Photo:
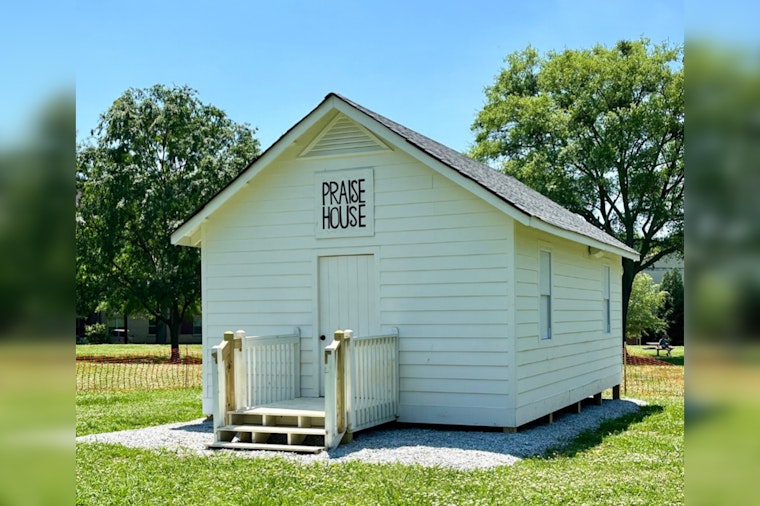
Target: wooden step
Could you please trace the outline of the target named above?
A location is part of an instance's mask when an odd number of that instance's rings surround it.
[[[281,416],[324,418],[325,414],[324,405],[324,398],[297,398],[289,400],[275,402],[260,406],[249,407],[228,412],[231,414]]]
[[[243,425],[224,425],[217,429],[222,431],[239,432],[263,433],[278,434],[292,434],[315,435],[325,435],[325,429],[321,427],[316,427],[312,428],[308,427],[280,426]]]
[[[258,406],[260,407],[247,408],[243,408],[233,411],[229,411],[230,414],[237,415],[253,415],[272,416],[295,417],[325,418],[325,410],[318,410],[276,407],[270,406]]]
[[[323,451],[325,447],[319,446],[292,445],[255,443],[233,442],[216,442],[206,445],[206,449],[225,449],[250,450],[288,451],[302,453],[319,453]]]

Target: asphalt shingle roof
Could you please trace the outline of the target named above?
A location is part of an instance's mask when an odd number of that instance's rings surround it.
[[[634,253],[639,253],[620,241],[592,225],[580,216],[570,211],[529,187],[515,178],[507,175],[412,130],[366,108],[338,94],[330,93],[326,99],[333,95],[355,109],[370,117],[395,133],[417,148],[481,186],[522,212],[553,226],[591,238],[602,243]]]
[[[560,229],[579,234],[604,244],[638,255],[636,251],[603,231],[595,227],[576,214],[563,207],[514,178],[494,169],[362,106],[336,93],[330,93],[325,98],[304,120],[332,97],[381,124],[399,136],[411,145],[479,185],[521,212]],[[174,233],[200,215],[209,204],[223,193],[257,163],[254,161],[234,179],[212,197],[175,229]],[[296,124],[281,136],[260,158],[262,158],[292,132],[298,124]]]

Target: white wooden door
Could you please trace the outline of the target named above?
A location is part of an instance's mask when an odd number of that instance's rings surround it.
[[[377,334],[377,297],[374,255],[352,255],[350,256],[327,256],[319,258],[319,278],[318,282],[319,298],[319,330],[318,334],[319,358],[319,386],[320,396],[324,396],[324,348],[332,341],[335,330],[352,329],[354,337]]]

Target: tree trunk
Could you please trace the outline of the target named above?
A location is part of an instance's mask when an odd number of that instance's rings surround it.
[[[162,317],[156,317],[156,344],[166,344],[166,338],[167,330],[168,326],[165,319]],[[159,314],[164,315],[160,311]]]
[[[622,260],[623,269],[622,282],[622,330],[623,342],[624,344],[627,337],[626,329],[627,325],[628,307],[632,290],[633,281],[637,273],[637,263],[634,261],[624,257]]]
[[[170,337],[169,342],[171,343],[172,351],[172,357],[171,359],[172,363],[179,363],[179,332],[182,325],[182,320],[173,320],[169,326],[169,335]]]
[[[172,309],[169,328],[170,334],[171,356],[171,363],[177,363],[180,361],[179,346],[179,337],[183,318],[178,309],[176,307]]]

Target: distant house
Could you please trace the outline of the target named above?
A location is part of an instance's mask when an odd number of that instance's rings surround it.
[[[684,277],[684,260],[675,254],[672,254],[664,257],[648,268],[642,271],[652,277],[654,283],[661,284],[664,274],[674,269],[679,271],[683,279]]]
[[[124,315],[105,312],[94,313],[87,318],[77,318],[77,336],[83,336],[85,332],[85,325],[92,323],[102,323],[106,325],[106,330],[111,339],[112,343],[146,344],[169,343],[169,333],[164,324],[157,323],[156,320],[140,316],[129,316],[125,322]],[[186,321],[181,324],[179,340],[180,344],[198,344],[202,342],[202,332],[201,317],[198,315]]]
[[[216,410],[211,352],[226,330],[244,329],[248,335],[289,334],[298,327],[296,398],[318,398],[325,395],[325,349],[335,329],[352,329],[355,337],[398,331],[396,419],[411,422],[514,428],[622,384],[621,258],[638,259],[637,252],[511,177],[494,170],[339,95],[331,94],[281,137],[266,152],[173,232],[173,243],[201,249],[204,365],[203,411],[209,415]],[[247,389],[263,377],[249,373]],[[357,372],[370,365],[352,364]]]

